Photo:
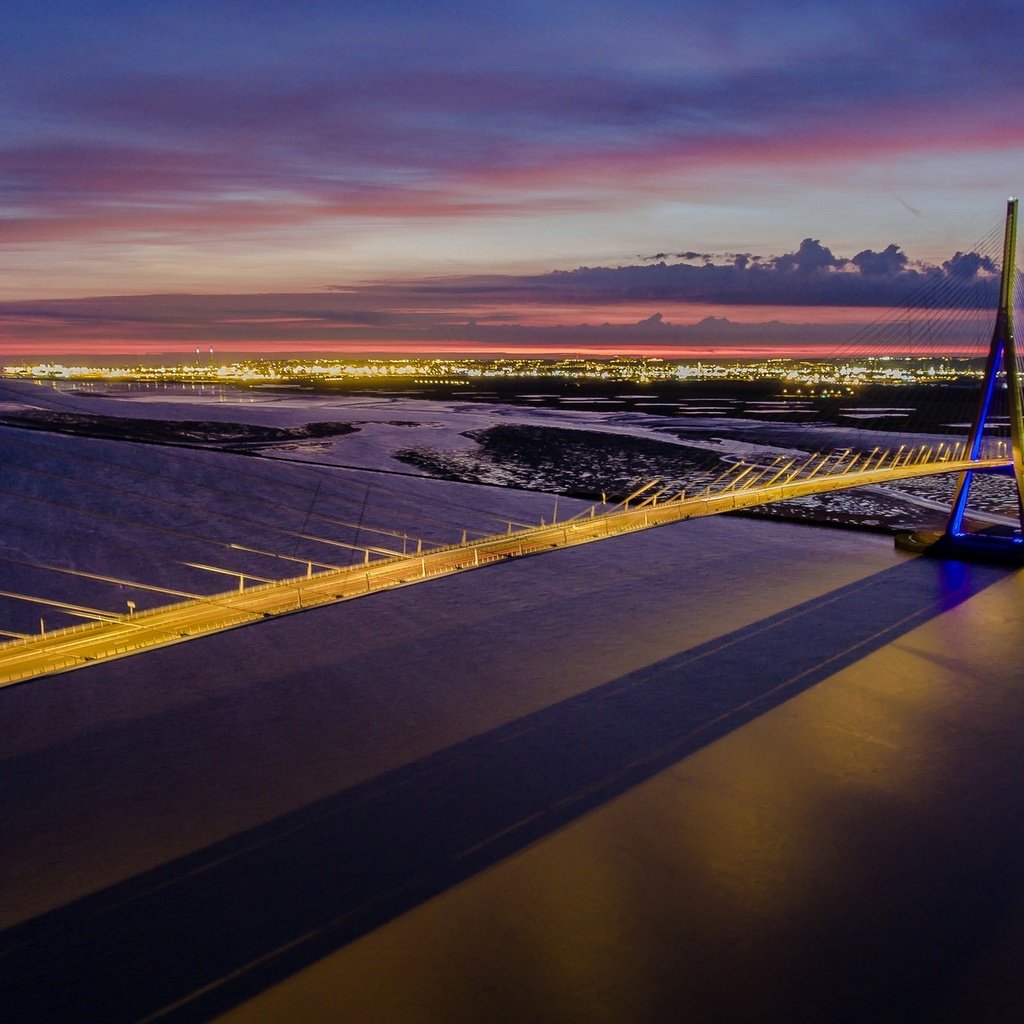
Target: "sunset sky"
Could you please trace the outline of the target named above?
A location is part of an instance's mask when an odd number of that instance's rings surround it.
[[[218,352],[641,351],[772,349],[836,344],[928,279],[988,288],[995,266],[964,255],[997,225],[1024,169],[1024,81],[1013,42],[1024,34],[1024,10],[1017,2],[743,2],[707,0],[472,3],[173,0],[137,3],[9,0],[0,34],[0,356],[23,357],[180,352],[211,344]]]

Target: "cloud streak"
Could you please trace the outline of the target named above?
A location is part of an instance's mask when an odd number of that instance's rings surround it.
[[[912,265],[899,246],[892,243],[880,251],[863,250],[849,259],[837,256],[817,239],[805,238],[794,251],[775,256],[736,255],[720,263],[707,254],[683,251],[678,258],[702,262],[669,263],[659,257],[657,262],[613,267],[586,267],[537,275],[456,278],[407,285],[402,291],[409,299],[488,304],[502,301],[565,304],[660,302],[717,304],[723,306],[830,306],[899,307],[921,289],[931,289],[930,301],[935,307],[958,308],[965,306],[995,307],[998,279],[997,268],[989,255],[958,252],[940,266]],[[377,293],[372,287],[363,293],[370,297]]]
[[[17,109],[0,148],[0,179],[11,215],[0,226],[0,243],[45,243],[97,234],[184,236],[349,218],[480,217],[621,203],[688,187],[712,189],[716,175],[783,167],[797,176],[813,165],[855,163],[863,157],[986,149],[1022,141],[1016,110],[1024,98],[1024,86],[1011,61],[993,61],[991,54],[1022,17],[1010,6],[999,20],[953,3],[896,5],[801,5],[798,15],[773,5],[727,4],[729,12],[652,3],[645,16],[624,17],[614,5],[596,4],[586,15],[609,34],[604,40],[579,28],[572,4],[546,15],[509,13],[518,37],[494,25],[495,15],[452,4],[437,12],[398,5],[386,26],[369,5],[352,4],[346,16],[317,5],[305,29],[274,4],[241,26],[217,4],[185,7],[169,27],[156,6],[143,7],[139,25],[111,10],[95,14],[95,25],[73,19],[67,39],[49,39],[57,46],[45,82],[18,68],[47,38],[45,25],[14,32],[1,82]],[[87,61],[73,46],[106,30],[110,38],[102,59]],[[109,41],[127,33],[147,60],[113,48]]]
[[[394,330],[374,340],[445,343],[445,332],[550,327],[552,309],[592,320],[600,308],[636,307],[635,325],[660,311],[669,323],[689,320],[684,304],[718,315],[761,306],[867,310],[934,282],[978,292],[990,287],[991,268],[963,243],[994,218],[1024,159],[1024,84],[1013,61],[992,58],[1024,29],[1024,8],[999,0],[978,9],[953,0],[845,3],[838,0],[724,0],[715,4],[567,0],[553,5],[308,0],[299,8],[279,0],[244,6],[228,0],[55,5],[9,0],[0,44],[0,226],[0,295],[16,299],[162,292],[290,293],[251,338],[297,344],[301,332]],[[264,316],[258,299],[229,301],[228,323],[216,324],[199,300],[169,300],[167,322],[149,316],[162,302],[148,297],[128,306],[68,307],[52,322],[56,340],[83,331],[82,309],[111,311],[89,328],[98,337],[128,337],[121,314],[138,317],[135,331],[209,333],[238,339],[246,321]],[[17,344],[26,344],[56,307],[31,306]],[[334,318],[361,312],[404,320],[359,324]],[[333,282],[345,288],[325,310],[314,294]],[[905,254],[927,255],[926,268]]]
[[[995,263],[985,253],[959,251],[939,265],[913,265],[896,243],[842,258],[818,240],[809,238],[782,255],[735,254],[721,262],[688,250],[680,255],[700,264],[659,262],[559,271],[539,275],[454,277],[337,287],[326,292],[247,295],[160,295],[0,303],[0,349],[6,354],[122,351],[186,351],[194,345],[214,345],[221,351],[405,352],[484,351],[625,351],[721,353],[756,347],[779,354],[845,343],[886,307],[900,306],[917,296],[917,311],[907,311],[900,322],[926,321],[933,342],[972,349],[994,310],[998,281]],[[949,311],[953,318],[935,318],[937,310]]]

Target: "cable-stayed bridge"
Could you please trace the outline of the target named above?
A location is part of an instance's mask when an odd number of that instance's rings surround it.
[[[200,594],[164,587],[133,584],[181,601],[137,611],[130,601],[126,614],[4,588],[1,598],[61,611],[87,621],[78,625],[31,635],[8,633],[11,639],[0,646],[0,686],[119,657],[281,615],[511,560],[691,519],[814,495],[940,474],[959,474],[949,524],[943,536],[921,540],[956,554],[1016,555],[1022,544],[1022,533],[970,534],[964,529],[971,489],[978,473],[1010,476],[1016,489],[1018,519],[1023,518],[1024,468],[1020,375],[1013,332],[1013,294],[1017,203],[1011,200],[1005,227],[999,301],[980,396],[966,440],[919,444],[877,445],[870,450],[843,449],[774,459],[738,458],[717,476],[687,488],[657,480],[646,482],[617,504],[598,503],[574,515],[533,525],[509,523],[507,529],[451,544],[404,543],[401,551],[395,549],[396,532],[379,545],[325,541],[363,553],[363,562],[341,567],[233,543],[232,547],[304,564],[305,573],[278,580],[191,561],[183,564],[237,578],[238,586],[220,593]],[[123,585],[117,577],[42,564],[54,572]],[[1002,431],[991,429],[998,419]]]
[[[876,452],[863,460],[856,456],[814,456],[802,462],[764,465],[736,463],[713,485],[694,495],[667,492],[657,480],[645,485],[618,506],[599,512],[597,506],[575,517],[415,553],[386,556],[358,565],[245,587],[244,575],[238,589],[133,614],[119,615],[68,604],[69,611],[94,617],[92,622],[38,635],[18,638],[0,646],[0,684],[7,684],[212,633],[263,619],[515,559],[691,519],[809,495],[935,474],[1004,469],[1012,464],[1007,453],[992,453],[971,460],[958,450],[919,449]],[[0,593],[17,599],[32,600],[28,595]]]

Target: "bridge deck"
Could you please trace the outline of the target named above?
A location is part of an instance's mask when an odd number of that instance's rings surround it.
[[[5,686],[225,630],[323,605],[513,559],[604,539],[630,532],[802,496],[942,473],[1008,466],[1008,458],[987,459],[922,462],[825,475],[814,471],[803,477],[765,485],[739,486],[739,478],[721,488],[659,502],[656,495],[637,499],[637,504],[550,524],[524,529],[412,555],[396,556],[369,563],[227,592],[128,615],[122,615],[0,644],[0,686]]]

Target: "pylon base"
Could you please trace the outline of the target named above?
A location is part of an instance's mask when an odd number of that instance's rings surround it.
[[[952,558],[962,560],[992,562],[1024,566],[1024,537],[1020,532],[1002,528],[993,528],[985,531],[955,535],[937,531],[919,531],[896,534],[895,545],[898,549],[931,557]]]

